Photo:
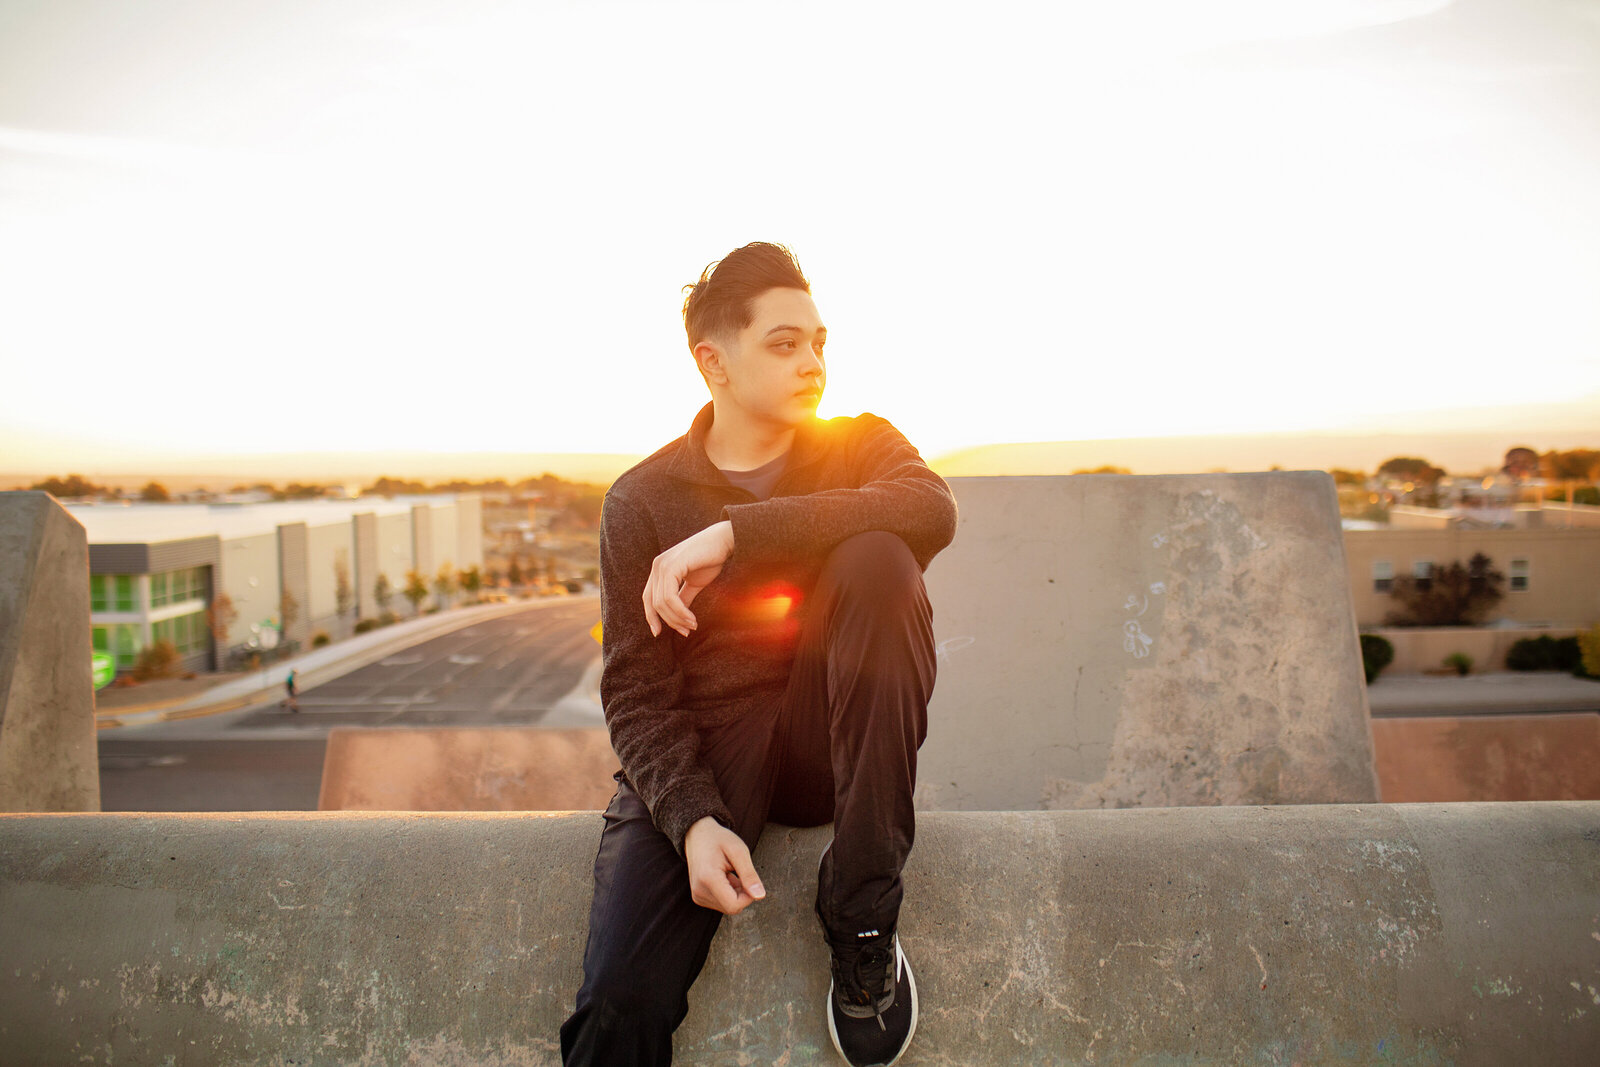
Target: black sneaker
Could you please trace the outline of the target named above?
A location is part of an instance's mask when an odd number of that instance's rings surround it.
[[[918,1015],[917,991],[912,973],[896,935],[871,931],[843,945],[832,944],[832,980],[829,993],[829,1032],[837,1050],[852,1067],[888,1067],[898,1061],[910,1043],[916,1027]]]

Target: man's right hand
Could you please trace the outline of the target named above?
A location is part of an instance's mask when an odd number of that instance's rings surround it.
[[[765,898],[765,891],[755,871],[749,851],[738,835],[707,815],[694,823],[685,837],[684,848],[693,900],[696,904],[730,915],[737,914],[754,901]]]

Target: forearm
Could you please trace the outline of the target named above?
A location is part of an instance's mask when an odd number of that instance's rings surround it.
[[[889,424],[878,419],[879,425],[863,445],[863,454],[858,458],[859,488],[838,488],[797,496],[778,496],[761,502],[728,506],[723,513],[732,525],[736,556],[745,559],[786,559],[823,553],[855,534],[876,530],[894,533],[906,542],[923,568],[955,537],[956,505],[948,485],[922,461],[914,448]]]

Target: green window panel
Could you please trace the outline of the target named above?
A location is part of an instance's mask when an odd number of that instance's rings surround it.
[[[168,603],[168,574],[151,574],[151,607],[161,607]]]
[[[92,641],[93,649],[97,652],[109,654],[109,636],[106,627],[100,626],[92,627]]]
[[[115,575],[114,579],[115,595],[115,607],[117,611],[136,611],[133,576],[129,575]]]
[[[119,670],[133,669],[141,648],[138,628],[130,624],[121,624],[114,627],[116,664]]]
[[[91,575],[90,580],[91,604],[91,610],[102,612],[106,610],[108,601],[105,575]]]

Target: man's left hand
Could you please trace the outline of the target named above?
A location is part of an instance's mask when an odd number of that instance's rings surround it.
[[[717,577],[735,547],[731,522],[723,520],[684,540],[656,557],[643,593],[644,610],[653,635],[660,636],[664,624],[685,636],[697,627],[697,621],[688,607],[699,593]]]

